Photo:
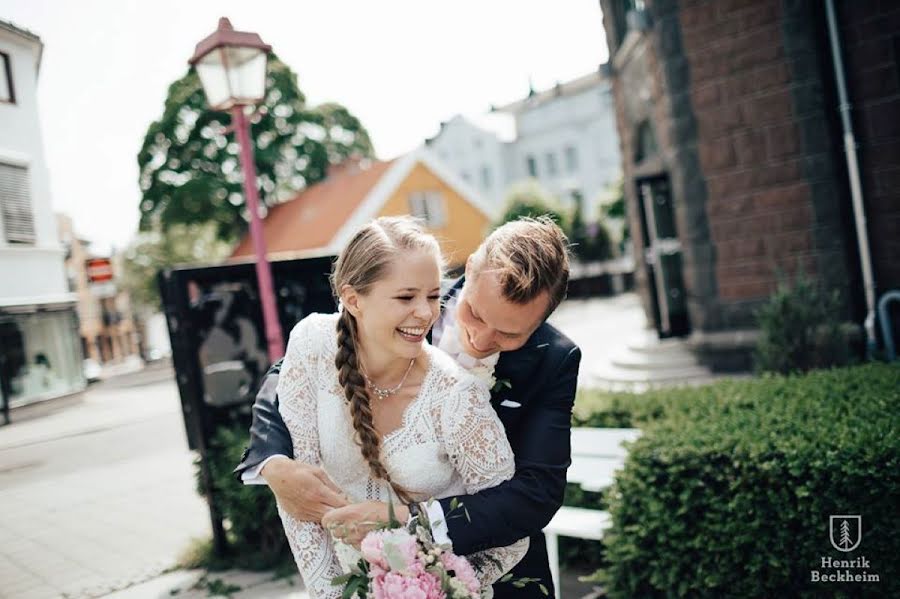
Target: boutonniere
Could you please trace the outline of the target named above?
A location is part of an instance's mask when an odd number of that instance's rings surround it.
[[[496,384],[496,380],[492,373],[494,369],[492,365],[479,364],[478,364],[468,369],[469,373],[476,377],[481,382],[490,389]]]
[[[505,388],[511,389],[512,387],[511,383],[509,379],[495,379],[494,385],[491,390],[492,393],[498,393]]]

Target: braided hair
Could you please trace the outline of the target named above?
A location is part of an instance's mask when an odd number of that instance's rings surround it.
[[[432,252],[442,267],[440,248],[436,240],[424,230],[417,220],[410,217],[381,217],[366,225],[356,233],[335,263],[331,281],[335,296],[340,297],[342,288],[347,285],[364,295],[372,285],[386,275],[396,255],[402,250],[423,250]],[[374,423],[369,394],[359,365],[358,350],[359,337],[356,319],[348,310],[343,309],[337,322],[337,350],[335,361],[339,381],[349,405],[356,440],[374,478],[386,481],[401,501],[409,504],[412,500],[409,493],[392,480],[380,457],[380,442]]]

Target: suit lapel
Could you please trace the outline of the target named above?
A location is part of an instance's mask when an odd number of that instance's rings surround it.
[[[536,368],[540,363],[549,344],[539,342],[534,334],[522,348],[509,352],[502,352],[494,373],[495,378],[499,381],[507,380],[510,386],[501,386],[498,391],[492,394],[492,402],[495,408],[505,399],[510,399],[523,406],[529,397],[528,390],[528,381],[532,379]]]

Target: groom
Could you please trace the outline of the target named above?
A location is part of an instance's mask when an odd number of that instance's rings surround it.
[[[509,545],[523,537],[530,537],[530,550],[512,572],[513,578],[539,578],[552,597],[553,588],[542,530],[562,504],[570,458],[570,422],[581,355],[577,346],[545,321],[565,297],[569,274],[568,243],[562,231],[548,218],[512,221],[495,230],[468,259],[465,272],[444,297],[442,313],[432,331],[431,342],[470,369],[483,359],[487,365],[500,352],[493,375],[497,381],[490,400],[503,425],[515,456],[516,472],[511,480],[473,495],[442,499],[427,506],[402,506],[397,513],[401,521],[409,516],[409,508],[427,510],[437,542],[451,542],[455,554],[467,555],[484,549]],[[280,361],[268,372],[254,405],[250,444],[235,472],[248,484],[269,484],[280,505],[299,519],[334,524],[387,520],[387,506],[376,502],[348,505],[323,470],[287,458],[293,454],[290,436],[278,412],[277,383]],[[508,582],[494,584],[495,599],[546,597],[536,583],[518,589]],[[455,501],[463,505],[469,518],[446,517]]]

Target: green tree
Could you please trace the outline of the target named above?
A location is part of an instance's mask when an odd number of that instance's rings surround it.
[[[161,304],[157,286],[157,273],[163,268],[180,264],[221,261],[231,253],[231,244],[220,239],[213,223],[204,224],[175,224],[162,231],[158,230],[141,232],[125,251],[125,258],[123,268],[123,285],[129,292],[133,304],[140,309],[160,309]]]
[[[630,232],[626,210],[626,202],[624,190],[624,179],[620,178],[617,182],[608,188],[608,194],[604,203],[601,211],[605,219],[612,225],[615,230],[621,229],[620,239],[618,241],[620,253],[625,253],[625,249],[626,245],[630,239]]]
[[[217,237],[232,242],[246,231],[249,215],[245,206],[238,143],[227,129],[231,122],[231,113],[208,109],[196,72],[192,69],[170,86],[162,117],[150,125],[138,156],[140,189],[142,193],[140,227],[142,231],[164,229],[175,224],[213,223]],[[266,97],[251,120],[251,135],[255,142],[255,158],[261,204],[271,207],[301,189],[325,178],[329,164],[335,164],[350,156],[370,157],[374,152],[368,134],[357,118],[341,105],[332,102],[309,108],[296,82],[296,75],[274,55],[268,62]]]
[[[507,222],[512,221],[524,216],[536,217],[542,215],[548,215],[566,231],[568,225],[565,212],[559,205],[555,198],[545,190],[534,180],[529,180],[512,186],[506,198],[504,212],[496,223],[497,227]]]

